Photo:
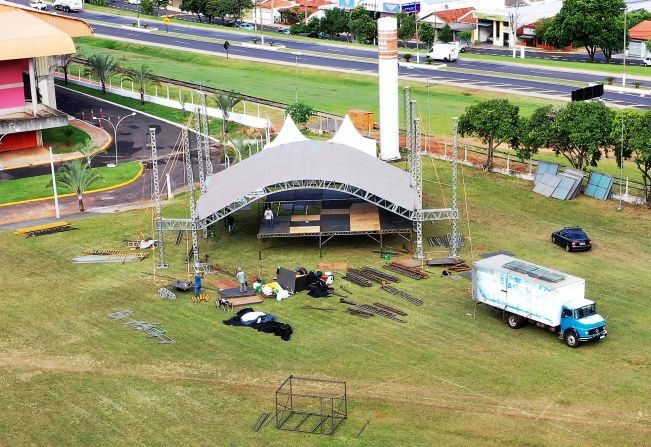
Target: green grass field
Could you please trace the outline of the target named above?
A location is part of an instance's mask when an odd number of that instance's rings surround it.
[[[17,201],[49,197],[53,196],[53,189],[50,185],[51,181],[51,175],[41,175],[4,181],[0,182],[0,204],[10,203]],[[135,177],[140,170],[140,162],[134,162],[123,163],[114,168],[102,167],[96,168],[103,178],[96,184],[89,188],[89,192],[95,190],[113,186],[127,181]],[[73,192],[67,188],[59,187],[58,194],[67,194]]]
[[[376,77],[300,68],[296,77],[295,67],[235,60],[188,52],[95,38],[80,38],[76,40],[79,54],[85,57],[95,53],[107,53],[113,55],[123,66],[135,66],[143,63],[148,65],[155,73],[178,79],[191,81],[209,86],[238,92],[290,104],[294,102],[296,90],[298,84],[298,98],[316,109],[342,115],[353,108],[378,112],[378,89]],[[461,115],[467,106],[494,97],[505,97],[520,107],[524,115],[529,115],[536,108],[553,102],[541,99],[475,90],[466,90],[433,84],[430,88],[431,113],[428,117],[428,89],[426,83],[400,83],[412,86],[412,97],[418,101],[424,129],[428,126],[432,134],[452,134],[452,117]]]
[[[43,144],[46,147],[52,146],[53,153],[59,154],[62,153],[68,153],[77,150],[77,145],[81,144],[89,137],[86,132],[73,126],[66,126],[55,128],[42,130]],[[72,133],[69,138],[64,134],[64,130],[66,127],[72,129]]]
[[[290,342],[247,328],[226,327],[221,321],[229,317],[211,303],[193,304],[186,293],[174,301],[161,300],[156,293],[167,281],[154,281],[140,272],[152,272],[157,260],[150,258],[135,264],[73,265],[70,260],[87,248],[122,248],[122,240],[151,234],[150,210],[92,217],[75,221],[76,231],[26,239],[0,231],[0,265],[4,265],[0,323],[0,445],[192,446],[507,446],[646,445],[650,435],[651,311],[649,281],[651,215],[645,210],[629,207],[618,213],[613,202],[601,202],[584,197],[564,203],[533,194],[530,183],[466,168],[462,177],[469,207],[461,229],[469,240],[461,255],[470,262],[486,251],[507,250],[524,259],[586,278],[588,297],[596,300],[601,314],[608,319],[609,338],[572,351],[549,332],[530,326],[514,332],[482,305],[474,309],[469,292],[470,282],[440,277],[437,268],[426,281],[403,280],[398,287],[422,298],[426,303],[419,308],[374,288],[366,290],[345,282],[354,302],[380,301],[409,312],[404,325],[377,317],[366,321],[343,313],[337,298],[311,299],[304,292],[281,302],[270,300],[256,307],[293,326],[294,334]],[[250,430],[261,413],[273,411],[274,391],[290,374],[344,380],[348,382],[349,418],[333,438],[278,431],[271,424],[257,433]],[[269,278],[278,266],[315,268],[320,258],[315,240],[279,240],[265,244],[262,261],[258,261],[255,215],[250,213],[237,215],[237,233],[230,238],[218,224],[219,242],[200,240],[202,253],[211,255],[209,260]],[[343,238],[326,244],[322,261],[381,266],[382,260],[371,251],[377,247],[369,238]],[[551,231],[565,224],[582,224],[595,242],[593,252],[568,254],[548,240]],[[106,316],[110,311],[132,308],[136,319],[160,323],[177,344],[163,346]],[[175,234],[167,234],[167,275],[186,279],[187,241],[174,245]],[[441,189],[425,183],[426,206],[442,206]],[[182,196],[166,208],[166,215],[188,216]],[[427,224],[426,235],[444,235],[449,226]],[[441,182],[450,182],[447,164],[435,162]],[[337,308],[336,313],[303,309],[304,304]],[[425,179],[436,178],[431,163],[425,162]],[[367,419],[372,420],[360,439],[354,437]],[[400,240],[389,240],[389,245],[400,246]]]

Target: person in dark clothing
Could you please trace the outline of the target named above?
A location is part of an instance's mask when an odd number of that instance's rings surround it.
[[[232,215],[228,215],[226,218],[226,224],[228,231],[230,235],[233,235],[235,231],[234,227],[235,221],[234,217]]]

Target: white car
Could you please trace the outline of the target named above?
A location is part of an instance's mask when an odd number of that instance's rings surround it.
[[[40,1],[36,0],[38,1],[31,2],[29,5],[30,7],[38,10],[47,11],[48,7],[47,6],[44,2]]]
[[[651,66],[651,57],[648,57],[643,60],[643,65],[646,66]]]
[[[128,4],[135,5],[139,5],[141,4],[141,0],[128,0]]]
[[[236,28],[246,30],[252,31],[256,28],[250,23],[243,22],[236,25]]]

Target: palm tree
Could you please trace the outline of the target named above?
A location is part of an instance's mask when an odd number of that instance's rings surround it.
[[[77,145],[77,150],[83,155],[86,160],[87,165],[90,166],[93,159],[96,154],[93,153],[96,147],[93,143],[92,138],[87,138],[82,142]]]
[[[232,163],[236,163],[242,160],[242,154],[241,149],[244,144],[241,138],[238,140],[231,140],[224,144],[223,147],[224,162],[228,161],[227,167]]]
[[[79,205],[80,212],[84,213],[83,196],[84,192],[100,180],[102,180],[102,176],[94,169],[79,160],[75,160],[65,164],[57,171],[57,183],[72,190],[76,193]]]
[[[223,141],[225,144],[226,140],[227,127],[230,115],[234,107],[240,102],[241,102],[242,98],[237,96],[233,90],[229,92],[221,92],[213,96],[218,105],[222,112],[223,116]]]
[[[145,97],[145,91],[148,86],[152,85],[161,86],[160,82],[156,79],[152,70],[146,65],[142,64],[138,69],[130,68],[126,70],[123,76],[123,80],[129,80],[133,85],[137,87],[140,93],[141,104],[145,105],[144,95]]]
[[[119,70],[118,64],[113,57],[107,54],[94,54],[87,59],[87,63],[86,74],[95,75],[100,81],[102,88],[102,93],[106,94],[106,81]]]

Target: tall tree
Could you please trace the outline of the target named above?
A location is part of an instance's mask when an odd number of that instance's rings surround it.
[[[140,10],[141,13],[145,15],[153,15],[155,5],[153,0],[142,0],[139,6]]]
[[[140,94],[141,104],[145,105],[145,92],[147,87],[155,85],[160,86],[160,82],[156,79],[152,70],[147,65],[143,64],[138,68],[130,68],[125,71],[122,78],[131,82],[138,90]]]
[[[182,0],[180,6],[181,11],[189,12],[197,16],[199,22],[201,22],[201,15],[204,11],[207,0]]]
[[[448,24],[445,24],[441,29],[438,36],[441,41],[447,43],[451,42],[453,39],[453,32],[451,28]]]
[[[321,20],[320,25],[320,32],[321,32],[332,38],[340,34],[348,31],[349,14],[346,10],[337,8],[325,10],[324,16]]]
[[[57,171],[56,180],[58,184],[73,190],[77,197],[80,212],[84,213],[83,195],[87,190],[102,179],[102,176],[94,169],[79,160],[75,160],[65,164]]]
[[[106,83],[110,78],[114,74],[119,70],[119,65],[111,55],[105,54],[94,54],[87,59],[87,63],[86,74],[94,75],[100,80],[103,95],[106,93]]]
[[[523,159],[528,159],[542,148],[548,146],[552,133],[553,125],[560,110],[559,108],[550,105],[537,108],[530,117],[523,117],[520,121],[520,128],[515,137],[511,142],[512,147],[516,150],[516,154]]]
[[[359,6],[351,10],[348,27],[351,33],[357,42],[366,43],[371,39],[375,37],[377,33],[377,24],[371,17],[366,9],[362,6]]]
[[[642,175],[644,187],[644,196],[646,205],[651,207],[651,113],[645,112],[644,114],[630,110],[618,113],[614,121],[610,137],[613,150],[616,156],[616,160],[619,166],[623,159],[629,159],[634,157],[634,162]]]
[[[92,160],[97,154],[93,153],[97,146],[93,142],[93,140],[89,137],[77,145],[77,149],[84,157],[88,166],[91,166]]]
[[[228,123],[230,118],[230,114],[235,106],[242,100],[241,97],[237,96],[233,90],[229,92],[221,92],[214,95],[213,96],[219,107],[222,112],[223,120],[223,142],[226,143],[226,138]]]
[[[434,43],[435,37],[435,32],[433,27],[431,23],[427,22],[422,22],[419,28],[418,32],[418,36],[421,41],[426,44],[427,48],[431,48]]]
[[[468,46],[471,42],[472,36],[472,31],[468,30],[464,30],[459,33],[459,40],[468,44]]]
[[[458,125],[460,136],[474,136],[480,138],[483,143],[487,145],[487,157],[483,170],[492,171],[494,165],[493,160],[495,149],[503,143],[513,141],[520,127],[519,107],[508,102],[508,100],[498,99],[492,99],[467,107],[464,113],[460,116]]]
[[[611,132],[615,113],[599,101],[587,101],[585,102],[569,102],[555,115],[548,146],[558,155],[563,155],[576,169],[583,169],[588,166],[596,166],[601,157],[602,152],[606,153],[610,147],[611,139]]]
[[[537,21],[534,25],[535,35],[538,40],[544,44],[547,44],[547,39],[546,34],[548,30],[551,26],[553,22],[553,18],[544,18]]]
[[[416,31],[416,19],[414,15],[400,12],[396,16],[397,20],[398,30],[397,34],[399,40],[407,40],[411,39],[414,35]]]
[[[63,68],[64,74],[64,80],[65,84],[68,84],[68,77],[69,67],[72,61],[72,58],[76,55],[72,54],[66,54],[68,55],[64,55],[58,56],[57,61],[59,67]]]
[[[560,48],[570,45],[585,47],[591,61],[594,61],[596,51],[600,48],[608,59],[613,50],[621,49],[623,32],[623,10],[626,5],[624,0],[565,0],[561,9],[545,32],[545,38],[551,45]],[[614,39],[615,35],[619,36],[617,44]]]

